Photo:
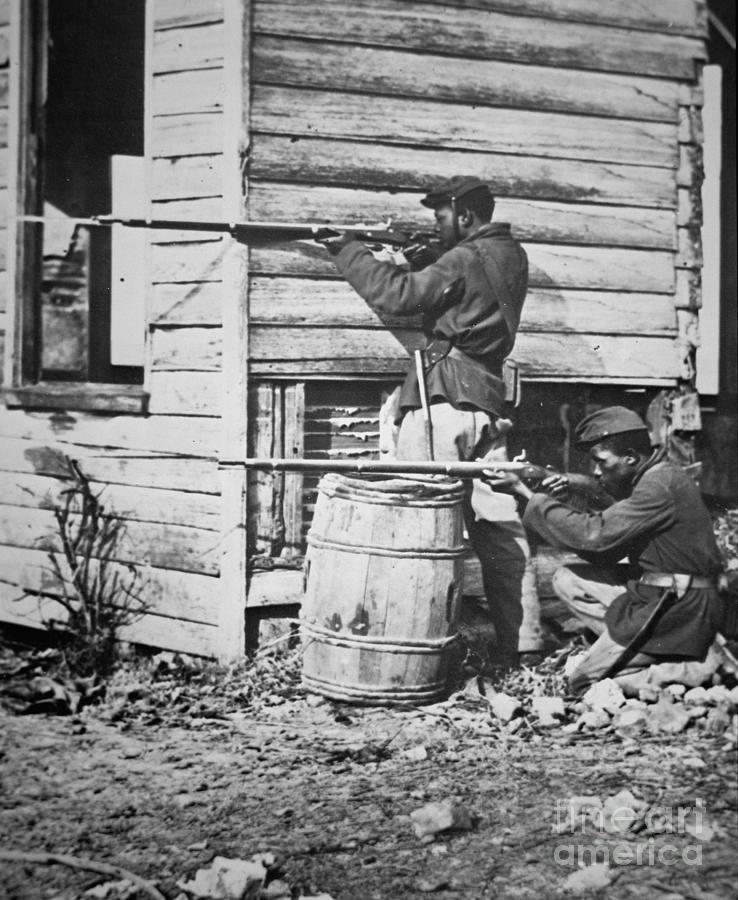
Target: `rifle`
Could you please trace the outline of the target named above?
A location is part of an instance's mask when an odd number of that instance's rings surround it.
[[[253,244],[267,244],[284,241],[311,240],[322,241],[338,236],[344,232],[352,233],[358,240],[371,245],[391,246],[397,250],[417,245],[431,245],[439,243],[434,233],[420,232],[410,233],[393,227],[391,220],[376,225],[352,224],[246,221],[163,219],[106,215],[66,219],[32,215],[22,215],[17,217],[19,221],[36,223],[53,222],[67,222],[94,227],[120,225],[125,227],[219,233],[229,234],[237,240]]]
[[[248,458],[219,461],[219,466],[223,468],[244,467],[252,470],[272,472],[337,473],[384,475],[436,475],[468,479],[480,478],[486,470],[514,471],[524,481],[531,486],[540,484],[543,479],[555,474],[554,470],[523,461],[480,461],[468,462],[377,460],[317,459],[293,458]]]

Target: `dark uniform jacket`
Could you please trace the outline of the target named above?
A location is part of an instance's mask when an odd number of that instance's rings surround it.
[[[427,378],[429,400],[446,401],[458,408],[472,407],[500,416],[504,400],[504,388],[501,378],[503,361],[512,349],[527,288],[528,266],[526,253],[512,236],[508,223],[494,223],[485,226],[441,256],[439,260],[421,271],[409,272],[389,262],[376,260],[368,249],[358,242],[347,244],[335,258],[337,268],[370,307],[380,314],[399,316],[423,316],[425,331],[431,340]],[[414,367],[408,374],[400,398],[401,410],[421,407]]]
[[[554,546],[571,550],[594,563],[613,565],[627,555],[637,575],[646,572],[716,576],[721,570],[721,561],[711,520],[696,484],[682,469],[665,460],[663,451],[657,451],[638,473],[631,496],[598,513],[581,512],[545,494],[536,493],[528,504],[522,522]],[[702,658],[722,624],[723,604],[716,588],[691,588],[660,619],[652,636],[640,649],[650,655],[683,658]],[[625,646],[638,633],[663,593],[663,588],[645,585],[634,579],[630,581],[606,612],[605,621],[610,637]]]

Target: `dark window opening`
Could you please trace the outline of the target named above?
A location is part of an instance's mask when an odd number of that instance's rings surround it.
[[[36,352],[37,377],[44,381],[85,381],[135,385],[143,383],[143,344],[145,325],[142,315],[116,310],[116,291],[127,277],[116,265],[113,245],[117,236],[108,228],[80,224],[74,220],[113,212],[114,195],[131,171],[124,164],[144,159],[144,74],[145,0],[66,0],[48,3],[45,101],[40,109],[42,117],[38,189],[45,217]],[[140,258],[127,260],[133,271],[144,264]],[[111,278],[116,277],[116,290],[111,290]]]

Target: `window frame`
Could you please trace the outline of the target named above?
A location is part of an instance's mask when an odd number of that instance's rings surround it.
[[[46,80],[48,28],[48,0],[11,0],[9,44],[10,62],[9,82],[8,173],[8,291],[2,395],[6,406],[33,409],[54,409],[147,414],[149,397],[147,383],[149,367],[144,364],[144,384],[113,383],[86,381],[38,380],[40,337],[38,306],[41,280],[42,225],[19,218],[24,215],[43,215],[43,198],[38,187],[41,166],[39,140],[43,91]],[[146,0],[145,69],[145,115],[148,96],[150,48],[149,44],[151,3]],[[148,158],[147,121],[144,121],[145,157]],[[145,327],[146,361],[149,349],[149,334]]]

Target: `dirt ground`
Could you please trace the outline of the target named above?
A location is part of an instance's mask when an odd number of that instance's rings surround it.
[[[2,784],[0,799],[0,846],[1,850],[47,852],[112,863],[152,880],[169,900],[183,895],[177,883],[188,880],[216,856],[245,859],[266,851],[277,857],[271,876],[289,884],[293,897],[326,894],[335,900],[390,900],[427,895],[443,900],[560,897],[578,862],[611,861],[608,887],[580,892],[586,897],[712,900],[738,896],[736,742],[692,726],[679,735],[622,736],[612,728],[573,733],[526,723],[515,730],[491,717],[488,702],[474,689],[430,709],[394,710],[345,706],[305,695],[294,677],[294,663],[274,660],[262,674],[257,690],[245,676],[170,671],[165,677],[129,670],[116,675],[102,704],[88,706],[75,715],[19,715],[7,709],[0,711]],[[568,830],[562,823],[569,798],[584,795],[604,800],[625,789],[664,811],[700,809],[705,827],[690,830],[674,820],[671,832],[653,828],[611,834],[591,823]],[[0,879],[0,895],[9,900],[72,899],[112,879],[62,866],[4,862]],[[417,836],[408,814],[429,802],[452,799],[471,813],[472,830],[443,832],[426,842]],[[291,664],[293,671],[282,684],[279,672]],[[124,896],[102,890],[86,896]]]

